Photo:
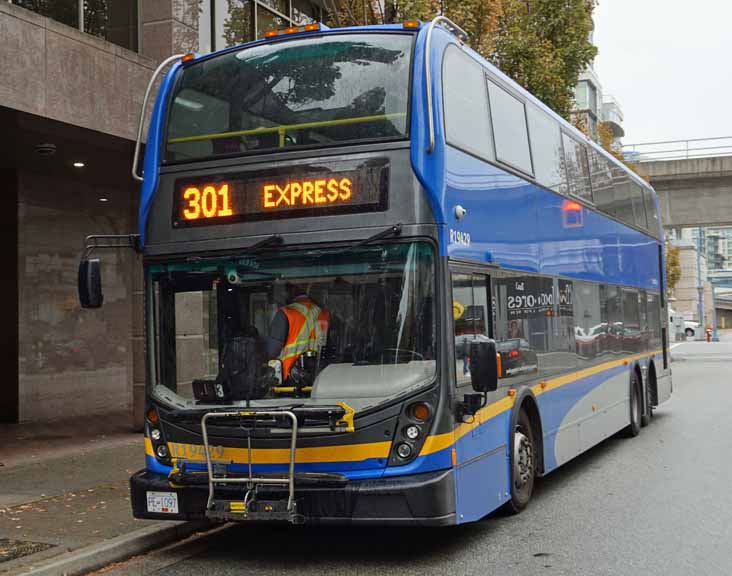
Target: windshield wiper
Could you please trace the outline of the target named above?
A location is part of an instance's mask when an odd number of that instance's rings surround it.
[[[264,248],[284,245],[284,240],[282,236],[278,234],[274,234],[263,239],[244,249],[243,253],[246,254],[250,252],[255,252]],[[221,260],[221,256],[217,255],[205,256],[199,256],[195,255],[193,256],[189,256],[185,258],[185,262],[204,262],[214,260]]]
[[[353,250],[376,241],[393,236],[400,236],[402,229],[402,224],[398,223],[365,239],[348,246],[338,253],[339,254],[347,253]]]
[[[245,248],[245,252],[249,252],[259,250],[263,248],[269,247],[280,246],[285,242],[282,236],[278,234],[272,234],[272,235],[257,242],[250,246]]]

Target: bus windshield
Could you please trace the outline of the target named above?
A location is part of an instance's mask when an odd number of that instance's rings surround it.
[[[295,147],[320,147],[345,143],[406,138],[408,131],[409,70],[413,37],[407,34],[367,34],[361,33],[299,38],[255,46],[213,57],[183,68],[174,90],[167,130],[165,161],[183,161]]]
[[[343,248],[299,250],[252,254],[240,257],[153,265],[149,270],[153,324],[151,347],[155,354],[154,394],[182,409],[202,403],[195,390],[201,383],[226,381],[232,373],[227,366],[235,360],[243,373],[254,362],[250,380],[237,390],[238,382],[228,381],[226,394],[220,403],[237,405],[248,399],[255,405],[282,405],[296,403],[331,404],[344,401],[358,410],[433,382],[436,369],[434,275],[433,249],[425,242],[411,242]],[[318,341],[304,344],[289,374],[282,368],[289,344],[308,339],[307,331],[297,335],[289,325],[291,338],[278,353],[275,334],[276,316],[286,309],[308,312],[303,306],[317,306],[313,319],[323,320]],[[240,350],[256,350],[246,358],[232,359],[231,354],[250,354]],[[232,345],[244,341],[252,344],[247,348]],[[297,314],[287,316],[290,322],[296,322]]]

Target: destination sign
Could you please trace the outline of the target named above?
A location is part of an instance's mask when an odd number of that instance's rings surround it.
[[[225,224],[239,221],[272,219],[286,217],[301,217],[387,210],[388,162],[382,159],[310,165],[213,177],[194,177],[178,179],[175,184],[173,208],[173,227]]]

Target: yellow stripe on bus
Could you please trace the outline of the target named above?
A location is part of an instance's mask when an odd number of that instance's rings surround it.
[[[377,458],[388,458],[391,445],[390,441],[348,445],[307,447],[298,448],[296,452],[296,463],[341,462],[360,461]],[[290,448],[252,448],[252,462],[258,464],[285,464],[290,462]],[[168,442],[171,458],[197,462],[205,462],[205,457],[202,445]],[[210,448],[212,460],[239,463],[249,463],[249,454],[247,448],[212,446]],[[145,437],[145,450],[148,455],[154,456],[150,439]]]
[[[478,411],[471,421],[459,424],[454,431],[430,436],[425,441],[419,456],[425,456],[450,447],[455,442],[483,423],[498,415],[511,409],[514,404],[514,397],[506,396]],[[531,387],[535,397],[573,382],[621,365],[630,363],[641,358],[653,356],[662,352],[660,349],[653,352],[646,352],[610,361],[591,367],[554,378],[547,379]]]
[[[375,458],[388,458],[391,446],[391,440],[371,443],[297,448],[296,463],[342,462],[360,461]],[[461,423],[452,431],[427,437],[419,456],[425,456],[450,447],[458,440],[483,423],[512,408],[514,404],[514,397],[506,396],[486,406],[477,412],[470,422]],[[535,397],[576,381],[633,361],[661,353],[662,349],[610,361],[572,373],[545,380],[531,387]],[[289,448],[252,448],[253,464],[285,464],[289,462],[290,452]],[[172,457],[192,461],[206,462],[202,445],[169,442],[168,446]],[[248,449],[242,448],[211,446],[211,453],[214,460],[232,461],[238,463],[248,463]],[[150,438],[144,437],[146,455],[154,456],[153,447]]]

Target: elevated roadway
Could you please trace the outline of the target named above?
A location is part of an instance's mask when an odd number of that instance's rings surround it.
[[[686,227],[732,225],[732,137],[647,143],[624,146],[625,157],[640,164],[640,171],[646,175],[659,195],[663,225],[667,229],[678,229]]]
[[[702,226],[717,226],[732,225],[732,156],[665,160],[642,162],[642,170],[647,174],[652,185],[659,195],[663,225],[668,229]]]

